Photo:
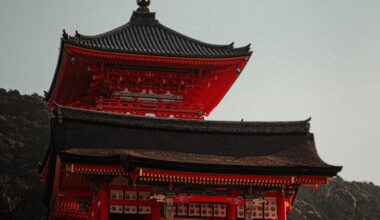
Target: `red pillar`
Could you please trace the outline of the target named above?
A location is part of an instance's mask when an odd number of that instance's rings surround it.
[[[95,215],[94,207],[95,209],[94,201],[92,201],[91,205],[88,209],[87,214],[87,219],[90,220],[96,220]]]
[[[100,220],[108,220],[108,193],[103,185],[102,187],[101,185],[100,194]]]
[[[236,220],[236,205],[230,205],[232,204],[228,205],[228,209],[227,214],[228,212],[227,220]]]
[[[89,207],[88,219],[91,220],[100,220],[98,219],[99,215],[98,204],[99,199],[99,195],[95,195],[97,196],[92,196],[92,204],[90,208]]]
[[[56,160],[54,178],[53,183],[52,194],[50,204],[50,208],[52,209],[52,213],[51,214],[50,219],[53,219],[52,214],[57,211],[55,208],[57,200],[57,195],[59,191],[61,176],[62,167],[61,166],[61,161],[59,157],[57,155]]]
[[[160,220],[160,213],[161,215],[160,208],[160,204],[156,202],[154,204],[153,202],[151,214],[151,219],[149,220]]]
[[[285,220],[287,219],[286,212],[287,214],[286,200],[287,199],[285,199],[281,197],[282,198],[278,198],[278,220]]]

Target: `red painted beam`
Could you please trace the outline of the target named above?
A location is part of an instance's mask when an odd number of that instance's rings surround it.
[[[202,202],[213,203],[223,203],[233,205],[243,205],[244,203],[244,199],[240,197],[231,197],[211,196],[198,196],[180,195],[176,195],[174,198],[174,203],[179,203],[183,204],[194,203]]]
[[[79,164],[69,163],[71,164],[66,164],[66,171],[70,173],[87,174],[104,174],[104,175],[108,174],[108,175],[112,174],[125,175],[130,175],[124,171],[124,167],[120,165],[114,166],[91,165]]]
[[[307,184],[311,185],[320,184],[326,184],[329,177],[323,176],[303,176],[299,177],[291,176],[269,176],[247,175],[222,174],[202,173],[178,172],[174,171],[146,169],[142,168],[139,171],[139,176],[140,180],[151,181],[157,181],[186,182],[202,184],[210,183],[229,184],[235,185],[238,184],[248,184],[255,183],[267,185],[288,185]]]
[[[102,59],[113,60],[120,62],[121,61],[135,61],[135,66],[137,61],[142,61],[146,63],[150,62],[169,63],[173,64],[174,63],[195,65],[210,66],[220,66],[239,65],[240,68],[245,67],[240,64],[248,62],[249,56],[236,57],[232,58],[183,58],[175,57],[155,56],[132,54],[120,53],[100,51],[82,48],[71,45],[65,45],[69,53],[80,55],[85,55]]]
[[[222,182],[227,182],[236,183],[240,181],[253,181],[273,183],[292,183],[292,176],[263,176],[245,175],[223,174],[218,174],[196,173],[190,173],[161,170],[144,169],[140,169],[139,174],[139,178],[149,178],[166,179],[175,178],[186,181],[186,180],[197,179],[201,181],[209,179],[210,180]]]

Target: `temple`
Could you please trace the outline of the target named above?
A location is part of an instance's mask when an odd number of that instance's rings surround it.
[[[342,168],[327,164],[318,157],[313,135],[310,131],[310,120],[286,122],[246,122],[210,121],[204,120],[218,104],[242,72],[251,55],[250,45],[236,49],[233,44],[223,45],[208,44],[181,34],[161,24],[149,7],[150,0],[137,0],[139,8],[134,11],[128,23],[106,33],[94,36],[86,36],[76,32],[74,36],[63,33],[59,58],[52,84],[46,95],[47,104],[55,115],[51,120],[51,135],[49,148],[41,168],[41,181],[46,183],[45,203],[50,207],[50,220],[116,220],[120,219],[141,220],[212,220],[255,220],[259,219],[286,220],[286,214],[290,211],[299,187],[308,186],[316,188],[337,174]]]

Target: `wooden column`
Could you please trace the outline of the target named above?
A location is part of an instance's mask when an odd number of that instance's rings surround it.
[[[88,209],[87,214],[87,219],[90,220],[96,220],[95,215],[95,211],[96,207],[95,198],[96,197],[92,196],[92,200],[91,204]]]
[[[286,220],[287,218],[287,211],[286,202],[287,202],[285,198],[281,197],[280,198],[279,197],[277,201],[278,209],[278,220]]]
[[[96,220],[100,220],[98,219],[99,215],[99,209],[98,205],[99,199],[99,195],[95,195],[97,196],[93,196],[92,206],[91,211],[91,218],[89,219]]]
[[[100,220],[108,220],[109,215],[108,210],[108,192],[106,190],[105,186],[102,185],[100,191]]]
[[[57,155],[56,158],[53,159],[55,163],[54,174],[50,174],[50,175],[54,175],[51,199],[50,204],[50,206],[52,213],[50,213],[49,220],[52,220],[53,218],[53,213],[57,211],[56,209],[57,195],[59,192],[60,183],[61,177],[61,171],[62,173],[61,165],[61,161],[59,157]],[[52,170],[49,171],[52,172]]]
[[[160,210],[160,203],[156,202],[154,202],[152,206],[151,216],[150,220],[160,220],[161,211]]]
[[[253,199],[252,197],[246,197],[245,200],[245,220],[252,220],[253,216],[252,217]]]
[[[228,204],[228,209],[227,214],[228,212],[227,220],[236,220],[236,205],[234,205],[230,204],[229,206]]]

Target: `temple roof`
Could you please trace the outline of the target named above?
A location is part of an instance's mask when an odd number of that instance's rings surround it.
[[[52,145],[64,161],[72,161],[80,163],[121,163],[130,166],[148,167],[207,172],[225,172],[254,174],[297,175],[334,175],[342,168],[329,165],[320,159],[316,150],[313,136],[309,131],[309,121],[289,122],[223,122],[175,120],[119,115],[68,108],[59,108],[56,112],[57,118],[52,120]]]
[[[149,11],[147,7],[141,7],[133,12],[130,22],[120,27],[100,35],[92,36],[88,36],[82,35],[77,32],[75,36],[69,36],[64,32],[63,37],[63,41],[70,44],[90,49],[94,49],[104,51],[135,54],[176,57],[207,58],[225,58],[247,56],[251,55],[250,45],[239,48],[234,48],[233,43],[226,45],[217,45],[205,43],[186,36],[175,31],[161,24],[155,17],[155,13]]]
[[[55,109],[57,116],[63,120],[72,120],[85,121],[89,123],[111,124],[125,126],[130,126],[151,129],[156,129],[173,130],[195,132],[216,132],[239,133],[273,134],[309,134],[310,124],[310,119],[301,121],[279,122],[252,122],[242,121],[238,122],[234,121],[218,121],[196,120],[171,119],[147,117],[142,117],[123,114],[119,114],[74,108],[59,106]]]

